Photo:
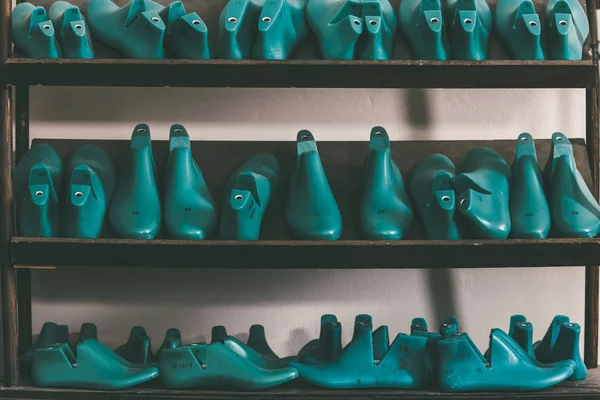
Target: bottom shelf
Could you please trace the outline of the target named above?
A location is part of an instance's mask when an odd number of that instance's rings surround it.
[[[0,399],[28,399],[45,400],[49,399],[66,400],[126,400],[141,399],[164,400],[170,399],[203,400],[213,399],[240,400],[244,399],[251,400],[283,400],[288,399],[292,400],[309,399],[352,400],[417,399],[421,400],[446,398],[451,399],[545,399],[564,398],[577,399],[581,398],[592,399],[600,398],[600,369],[588,370],[588,376],[585,381],[577,382],[564,382],[552,388],[533,392],[488,392],[466,393],[442,393],[431,390],[367,389],[347,390],[327,390],[304,386],[299,382],[293,382],[278,388],[257,392],[212,391],[200,390],[169,390],[157,388],[157,381],[149,385],[118,391],[96,391],[73,389],[46,389],[27,386],[0,388]]]

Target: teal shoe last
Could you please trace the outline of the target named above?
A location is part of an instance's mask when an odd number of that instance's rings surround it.
[[[166,333],[163,341],[159,349],[156,353],[156,359],[160,359],[161,352],[165,349],[170,348],[178,348],[183,346],[182,338],[180,330],[175,328],[169,328]]]
[[[550,212],[544,191],[541,172],[537,159],[533,137],[527,133],[522,133],[517,140],[516,156],[512,168],[512,175],[510,195],[511,237],[518,238],[541,239],[547,237],[550,230],[551,220]]]
[[[533,1],[529,0],[500,0],[496,6],[495,15],[495,29],[511,57],[518,60],[544,60],[545,56],[542,46],[542,35],[540,19],[536,11]]]
[[[136,326],[131,329],[129,337],[126,343],[118,347],[114,352],[133,364],[148,364],[154,362],[155,358],[152,352],[151,340],[144,328],[139,326]]]
[[[415,209],[421,220],[425,238],[432,240],[457,240],[461,238],[461,234],[458,219],[459,215],[456,211],[456,196],[453,183],[456,173],[456,167],[450,159],[441,154],[432,154],[421,161],[413,172],[410,184],[410,191]]]
[[[213,343],[211,344],[203,344],[187,345],[177,348],[169,348],[162,351],[159,363],[160,378],[163,386],[169,389],[186,389],[190,388],[205,389],[246,390],[252,391],[266,389],[295,379],[298,375],[297,369],[287,367],[276,370],[266,370],[257,366],[247,359],[234,352],[221,343]]]
[[[216,207],[203,175],[198,165],[194,160],[191,149],[189,135],[182,125],[176,124],[171,127],[169,145],[169,155],[166,176],[166,185],[164,199],[164,222],[168,236],[173,239],[196,240],[202,240],[212,237],[216,233],[218,217]]]
[[[552,221],[552,232],[561,237],[584,238],[591,238],[597,236],[600,232],[600,206],[594,197],[577,168],[572,146],[568,139],[564,134],[557,132],[552,135],[552,144],[551,151],[543,172]]]
[[[486,0],[448,0],[446,4],[448,28],[452,51],[452,58],[456,60],[486,60],[489,38],[492,31],[492,14]]]
[[[162,217],[160,199],[155,178],[155,168],[149,127],[144,124],[139,124],[135,128],[131,138],[131,145],[130,160],[123,168],[109,212],[109,219],[113,230],[117,237],[135,239],[153,239],[157,234],[161,226]]]
[[[526,391],[542,389],[556,384],[566,379],[573,374],[575,363],[571,360],[550,364],[543,364],[530,357],[516,342],[500,329],[492,329],[490,337],[490,360],[484,358],[466,333],[459,334],[439,341],[438,346],[440,367],[439,372],[439,386],[443,391],[457,392],[480,391],[512,391],[519,390]]]
[[[322,59],[330,59],[350,60],[354,59],[357,51],[357,44],[364,30],[364,20],[362,16],[362,12],[363,0],[331,0],[327,1],[319,0],[308,0],[306,12],[306,18],[308,23],[315,35],[321,51]]]
[[[183,2],[179,1],[175,1],[165,7],[155,2],[156,10],[165,25],[164,45],[167,53],[170,57],[181,59],[199,59],[206,60],[211,58],[211,54],[208,39],[208,28],[204,22],[196,12],[186,13]]]
[[[443,6],[441,0],[403,0],[400,2],[399,15],[399,27],[411,50],[414,59],[435,60],[447,60],[451,58],[446,25],[443,18],[444,12]]]
[[[396,338],[378,363],[375,358],[373,336],[371,328],[365,324],[353,339],[342,351],[339,357],[330,363],[322,365],[306,365],[292,362],[290,366],[297,368],[301,378],[309,383],[326,388],[339,389],[384,387],[407,388],[418,388],[422,386],[424,378],[425,338],[400,334]]]
[[[45,322],[42,327],[40,333],[30,349],[29,349],[19,357],[19,360],[22,365],[30,365],[34,357],[36,349],[48,347],[60,343],[68,343],[69,336],[68,333],[68,327],[65,325],[59,325],[53,322]]]
[[[476,238],[489,239],[507,239],[511,229],[511,221],[509,209],[509,184],[511,176],[511,171],[509,166],[499,154],[489,148],[477,148],[470,151],[465,158],[463,165],[464,172],[454,177],[454,186],[458,194],[457,199],[459,210],[467,219],[470,227]]]
[[[255,365],[266,370],[274,370],[284,368],[291,362],[298,359],[294,356],[282,358],[271,358],[258,352],[234,337],[229,336],[223,339],[223,344],[232,351],[253,363]]]
[[[67,184],[68,192],[63,206],[62,225],[64,236],[78,238],[96,238],[100,237],[104,224],[106,213],[115,190],[116,182],[116,173],[110,157],[102,150],[94,145],[87,144],[82,146],[72,154],[66,171],[68,179]]]
[[[389,138],[387,132],[381,127],[374,127],[371,132],[369,151],[365,166],[364,185],[361,202],[360,217],[363,235],[366,239],[377,240],[400,240],[406,235],[413,221],[412,206],[404,185],[401,172],[392,158]]]
[[[564,60],[581,60],[583,56],[583,47],[589,35],[589,23],[584,9],[579,1],[573,0],[549,0],[546,4],[545,18],[546,22],[545,27],[545,34],[547,54],[549,59]]]
[[[220,238],[227,240],[258,240],[263,216],[271,198],[277,187],[279,176],[279,165],[274,156],[267,154],[259,154],[250,158],[237,168],[229,179],[226,190],[225,203],[222,211],[220,223]]]
[[[166,27],[158,13],[162,6],[149,0],[133,0],[121,8],[110,0],[88,0],[86,14],[94,38],[108,46],[120,52],[125,58],[142,59],[164,59],[164,39]]]
[[[326,314],[321,317],[321,321],[319,338],[312,340],[303,347],[298,354],[298,359],[301,364],[320,364],[329,362],[338,357],[342,350],[341,338],[342,330],[341,324],[335,315]]]
[[[62,189],[62,162],[59,156],[49,144],[36,144],[24,154],[17,164],[14,175],[14,201],[16,206],[17,226],[20,235],[28,237],[59,237],[60,231],[59,197]]]
[[[75,6],[65,1],[58,1],[51,4],[48,15],[55,29],[55,33],[63,54],[64,58],[85,59],[90,59],[94,58],[91,34],[88,28],[84,17],[77,6]]]
[[[359,39],[356,48],[357,58],[365,60],[387,60],[391,59],[396,35],[398,28],[398,23],[395,12],[388,0],[363,0],[361,17],[365,25],[362,35]]]
[[[307,0],[266,0],[259,17],[257,34],[252,53],[252,58],[259,60],[285,60],[291,57],[296,48],[308,36],[308,28],[305,15]]]
[[[68,344],[64,343],[37,349],[32,363],[32,375],[35,386],[42,387],[62,387],[105,390],[116,390],[134,386],[148,381],[158,376],[158,369],[154,366],[140,366],[134,369],[130,364],[94,339],[89,339],[77,345],[77,357],[71,350]]]
[[[309,131],[303,130],[298,133],[297,140],[297,159],[296,170],[292,176],[289,188],[285,214],[286,220],[293,236],[299,239],[310,240],[338,240],[342,231],[342,220],[340,211],[325,174],[313,135]]]
[[[62,54],[58,41],[55,35],[55,27],[48,17],[44,7],[38,6],[25,2],[16,5],[11,14],[11,37],[17,49],[23,52],[27,57],[34,58],[61,58]]]
[[[572,360],[575,364],[575,369],[573,374],[569,379],[577,381],[584,380],[587,376],[587,370],[580,353],[580,339],[581,327],[576,323],[571,323],[568,316],[556,315],[542,340],[533,345],[535,356],[540,362],[551,363],[567,360]]]
[[[255,39],[257,34],[260,12],[266,0],[230,0],[222,11],[219,18],[219,34],[216,47],[216,56],[221,59],[231,59],[235,60],[250,59]]]

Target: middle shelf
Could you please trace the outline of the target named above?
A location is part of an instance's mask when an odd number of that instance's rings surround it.
[[[343,218],[343,228],[340,240],[333,242],[291,240],[284,218],[287,183],[295,165],[295,142],[253,142],[193,141],[192,151],[218,207],[224,202],[224,187],[228,177],[238,164],[252,155],[262,152],[272,153],[279,161],[281,168],[281,182],[264,216],[260,240],[255,242],[213,240],[201,241],[159,240],[148,241],[119,239],[13,238],[11,248],[14,264],[18,267],[99,266],[111,265],[144,267],[235,268],[421,268],[468,267],[559,266],[600,265],[600,238],[586,239],[527,239],[439,241],[423,240],[418,217],[404,241],[374,241],[360,240],[359,206],[364,162],[368,152],[369,142],[318,142],[321,159]],[[432,153],[443,153],[453,160],[460,171],[463,159],[470,149],[483,146],[495,149],[510,164],[515,157],[516,140],[495,141],[426,141],[392,142],[392,154],[407,183],[410,179],[410,173],[420,160]],[[34,140],[34,143],[49,143],[63,159],[84,143],[92,143],[104,149],[113,159],[118,171],[122,162],[128,158],[129,141]],[[592,188],[590,167],[584,140],[576,139],[572,141],[577,166],[588,186]],[[168,153],[168,141],[154,141],[153,146],[157,170],[163,172]],[[543,166],[548,156],[551,140],[536,140],[538,159]],[[162,175],[158,173],[159,187]]]

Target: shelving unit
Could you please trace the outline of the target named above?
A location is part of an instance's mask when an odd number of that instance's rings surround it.
[[[29,147],[29,87],[33,85],[74,86],[298,87],[345,88],[581,88],[586,90],[586,140],[573,140],[578,167],[597,199],[600,191],[600,137],[598,127],[598,44],[596,38],[596,0],[586,0],[590,25],[589,56],[580,61],[517,61],[491,60],[482,62],[397,60],[384,62],[362,61],[329,61],[302,59],[276,62],[216,60],[204,61],[176,60],[129,60],[100,58],[93,60],[42,60],[11,57],[10,21],[11,5],[9,0],[0,0],[0,176],[0,252],[5,384],[0,390],[0,398],[27,399],[120,399],[149,398],[154,400],[171,398],[200,399],[216,398],[239,399],[417,399],[450,398],[472,399],[487,398],[579,398],[600,396],[600,372],[592,369],[587,380],[579,383],[566,382],[557,387],[534,393],[485,393],[451,394],[428,391],[383,390],[329,391],[304,387],[299,383],[257,393],[198,391],[168,391],[152,385],[116,392],[46,389],[35,388],[19,376],[19,355],[32,345],[30,272],[32,268],[59,268],[65,266],[173,267],[204,268],[197,260],[218,260],[220,268],[447,268],[586,266],[584,357],[589,368],[597,368],[598,338],[600,239],[492,240],[428,241],[421,239],[417,222],[406,240],[394,242],[360,240],[356,219],[358,205],[351,200],[359,188],[355,178],[367,153],[367,142],[318,142],[319,150],[344,219],[343,237],[337,242],[295,241],[288,237],[281,217],[284,205],[282,192],[277,194],[264,219],[263,237],[258,242],[212,241],[198,242],[165,240],[141,241],[105,238],[93,240],[56,238],[52,239],[15,237],[12,195],[12,172],[14,164]],[[261,151],[271,151],[282,163],[282,177],[293,163],[294,146],[293,142],[194,142],[193,149],[213,193],[221,193],[223,184],[232,167],[249,155]],[[497,149],[508,161],[514,157],[515,141],[440,141],[436,142],[398,142],[393,144],[393,155],[406,176],[416,162],[428,154],[442,151],[458,163],[471,148],[483,145]],[[118,164],[127,151],[127,141],[99,141]],[[81,143],[73,140],[48,140],[63,157]],[[156,142],[153,146],[158,167],[165,161],[167,142]],[[537,140],[538,158],[544,163],[550,148],[549,140]],[[13,136],[13,112],[16,132]]]

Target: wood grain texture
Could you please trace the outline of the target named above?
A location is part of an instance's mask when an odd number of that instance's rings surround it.
[[[294,381],[280,387],[258,392],[213,391],[195,390],[170,390],[160,389],[157,381],[142,386],[126,390],[108,392],[67,389],[46,389],[27,386],[0,389],[0,398],[5,399],[108,400],[128,400],[139,399],[162,400],[172,399],[201,400],[215,399],[232,400],[317,400],[390,400],[395,399],[410,400],[459,399],[468,400],[491,399],[559,399],[563,398],[576,399],[596,399],[600,397],[600,370],[590,370],[587,380],[580,382],[564,382],[554,387],[539,391],[531,392],[512,392],[448,393],[442,393],[431,389],[419,390],[377,389],[345,390],[326,390],[308,386],[299,381]]]
[[[197,141],[192,143],[193,154],[219,207],[224,203],[224,186],[231,172],[247,158],[260,152],[272,153],[281,163],[281,181],[262,222],[261,240],[254,242],[240,242],[215,240],[199,241],[177,241],[162,237],[152,241],[127,240],[110,238],[110,228],[106,227],[103,239],[92,240],[68,239],[13,238],[11,248],[14,264],[29,266],[120,266],[256,268],[414,268],[556,266],[575,266],[600,264],[600,239],[490,240],[432,241],[422,239],[420,223],[416,219],[406,239],[401,241],[362,241],[358,215],[363,166],[368,150],[368,142],[318,142],[322,163],[343,216],[343,230],[341,240],[336,242],[314,242],[291,240],[284,219],[287,181],[295,166],[295,142],[233,142]],[[421,159],[430,154],[440,152],[452,159],[460,170],[462,160],[469,150],[482,146],[490,147],[501,153],[510,164],[514,158],[516,141],[417,141],[392,143],[392,154],[406,181],[410,181],[410,172]],[[118,171],[128,158],[129,141],[91,141],[112,155]],[[586,149],[582,140],[573,140],[573,146],[578,166],[588,185],[592,185]],[[67,140],[43,140],[52,145],[65,160],[81,144],[90,142]],[[168,141],[154,141],[153,147],[157,170],[163,172],[168,151]],[[550,140],[537,140],[536,145],[540,162],[544,163],[550,151]],[[165,186],[159,179],[159,187]]]
[[[31,296],[31,270],[26,269],[16,271],[17,277],[18,314],[19,334],[19,345],[21,353],[30,348],[32,343],[32,319]],[[29,148],[29,86],[19,86],[15,88],[15,129],[16,136],[15,157],[16,163]]]
[[[374,61],[327,61],[317,60],[253,61],[213,60],[203,61],[181,60],[130,60],[108,59],[82,60],[37,60],[17,58],[7,62],[7,78],[9,83],[19,85],[90,86],[253,87],[358,88],[579,88],[593,87],[595,70],[591,61],[484,61],[480,62],[458,61],[422,61],[412,60]]]
[[[586,89],[586,140],[593,184],[593,193],[597,200],[600,198],[600,142],[599,119],[599,87],[600,81],[598,73],[598,50],[597,27],[597,13],[592,11],[596,9],[597,0],[586,0],[590,25],[591,51],[592,59],[596,67],[594,88]],[[585,277],[585,319],[584,342],[584,360],[588,368],[598,368],[598,337],[599,333],[600,269],[598,265],[586,266]]]
[[[0,191],[0,239],[0,262],[1,284],[4,363],[4,370],[5,382],[9,385],[17,385],[19,381],[18,352],[17,298],[16,287],[16,275],[12,263],[10,251],[10,244],[13,228],[12,174],[12,125],[10,93],[5,85],[0,91],[0,164],[1,168]]]

